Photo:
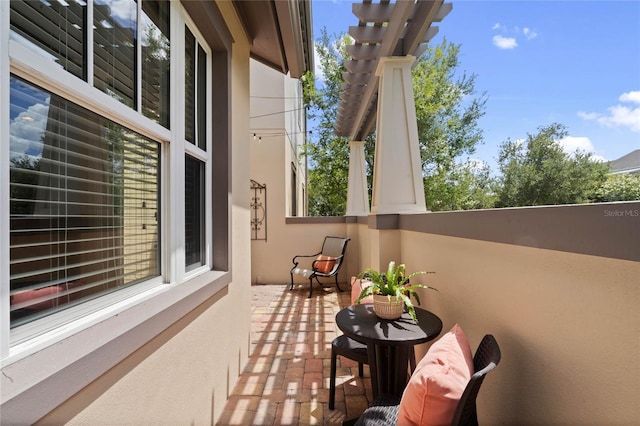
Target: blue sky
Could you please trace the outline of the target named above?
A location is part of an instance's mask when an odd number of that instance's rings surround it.
[[[511,1],[453,0],[453,11],[438,26],[440,31],[430,44],[439,44],[444,38],[461,46],[459,70],[477,75],[476,86],[477,92],[487,92],[488,98],[485,116],[479,121],[484,133],[484,143],[471,158],[486,161],[496,173],[499,145],[507,139],[517,140],[537,131],[538,127],[558,122],[567,126],[570,137],[561,142],[568,152],[580,148],[606,160],[614,160],[640,147],[640,0],[615,1]],[[357,19],[351,12],[352,1],[333,0],[312,0],[314,38],[318,38],[322,27],[326,27],[330,34],[347,32],[350,25],[357,25]]]

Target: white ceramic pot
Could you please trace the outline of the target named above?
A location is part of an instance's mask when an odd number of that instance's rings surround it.
[[[383,319],[392,320],[400,318],[404,310],[404,303],[402,299],[395,296],[373,295],[374,311],[378,317]]]

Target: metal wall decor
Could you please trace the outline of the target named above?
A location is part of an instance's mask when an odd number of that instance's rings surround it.
[[[251,240],[267,240],[267,226],[266,217],[267,195],[266,184],[263,185],[251,179],[251,201],[250,205],[251,211]]]

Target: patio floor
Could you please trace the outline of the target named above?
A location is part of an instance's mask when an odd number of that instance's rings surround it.
[[[359,416],[368,405],[371,398],[371,387],[368,366],[364,368],[364,378],[359,378],[357,363],[338,356],[335,410],[328,409],[331,343],[340,332],[335,323],[335,316],[338,311],[350,304],[349,283],[341,283],[343,293],[337,293],[334,285],[326,284],[323,289],[315,285],[312,298],[308,298],[308,285],[298,285],[290,292],[287,285],[252,285],[252,308],[251,353],[247,364],[226,404],[218,425],[340,425],[343,420]]]

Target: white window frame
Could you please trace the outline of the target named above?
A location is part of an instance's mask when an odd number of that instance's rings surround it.
[[[185,117],[184,98],[180,98],[182,108],[175,115],[179,125],[176,140],[180,140],[183,150],[182,155],[175,155],[176,159],[180,157],[182,168],[182,176],[184,176],[184,165],[186,154],[205,163],[205,192],[204,215],[205,237],[203,258],[204,262],[202,266],[186,272],[186,262],[184,250],[181,251],[182,256],[180,260],[182,279],[187,279],[211,269],[212,265],[212,217],[206,212],[211,212],[213,203],[211,190],[212,168],[212,130],[211,120],[206,120],[206,134],[205,151],[198,147],[198,143],[193,144],[185,140]],[[207,56],[206,81],[207,86],[206,99],[207,110],[212,111],[212,97],[211,93],[212,77],[211,50],[202,35],[188,15],[183,11],[182,17],[184,22],[175,30],[179,31],[178,37],[181,42],[182,51],[181,60],[184,55],[185,24],[189,29],[198,43],[204,50]],[[183,201],[180,205],[182,217],[179,222],[182,226],[182,248],[185,244],[185,239],[184,194],[184,181],[180,181]],[[179,87],[184,88],[184,77]],[[198,102],[195,102],[196,108],[196,118],[197,116]],[[184,61],[179,64],[184,70]],[[196,89],[196,96],[199,94]]]
[[[0,123],[9,123],[9,75],[14,74],[152,139],[160,143],[161,152],[160,215],[161,246],[160,250],[161,276],[61,312],[58,325],[54,328],[38,329],[38,321],[10,330],[9,309],[0,309],[0,404],[4,417],[26,423],[33,423],[121,361],[201,303],[224,289],[231,281],[231,273],[227,271],[212,271],[212,245],[212,134],[211,121],[207,120],[207,152],[184,142],[183,92],[184,78],[175,70],[184,69],[184,25],[188,26],[208,55],[207,74],[207,107],[212,108],[211,90],[212,78],[211,51],[204,39],[178,2],[171,2],[171,131],[165,128],[122,104],[89,84],[78,79],[22,45],[10,40],[9,2],[0,1],[0,45],[5,46],[0,63]],[[187,153],[205,162],[205,265],[186,273],[184,254],[184,210],[184,158]],[[9,307],[9,204],[9,164],[1,164],[0,169],[0,238],[0,303],[2,307]],[[9,146],[0,143],[0,158],[9,159]],[[0,125],[0,139],[9,140],[8,125]],[[99,350],[101,356],[89,356]],[[84,374],[74,374],[80,367]],[[57,314],[45,318],[50,322]]]

